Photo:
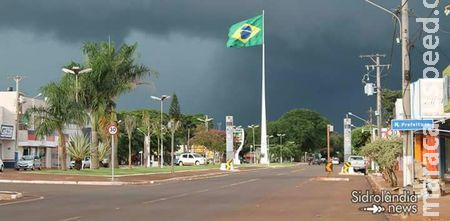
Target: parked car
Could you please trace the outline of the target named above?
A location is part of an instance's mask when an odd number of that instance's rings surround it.
[[[90,168],[91,162],[91,161],[90,157],[85,157],[82,161],[82,166],[83,170],[85,168]],[[70,162],[70,169],[73,169],[75,166],[75,162],[74,160]]]
[[[311,161],[312,166],[313,165],[321,165],[322,162],[321,159],[315,158]]]
[[[199,154],[193,153],[182,153],[184,154],[180,154],[176,159],[176,164],[181,166],[186,165],[201,165],[206,164],[206,158]]]
[[[353,156],[349,156],[348,161],[349,162],[351,163],[351,168],[352,166],[355,172],[359,171],[365,174],[366,172],[366,162],[363,156],[355,156],[351,155]]]
[[[1,158],[0,161],[0,172],[3,172],[4,168],[4,164]]]
[[[24,169],[25,170],[29,169],[33,170],[37,168],[37,169],[41,170],[41,164],[39,156],[27,155],[21,157],[16,165],[16,170]]]
[[[340,162],[338,157],[333,157],[331,163],[335,165],[341,164],[340,163]]]

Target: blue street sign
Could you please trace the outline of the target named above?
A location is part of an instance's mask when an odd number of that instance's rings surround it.
[[[400,119],[398,120],[392,120],[391,122],[391,126],[392,130],[411,131],[416,130],[431,129],[433,126],[433,120],[423,119]]]

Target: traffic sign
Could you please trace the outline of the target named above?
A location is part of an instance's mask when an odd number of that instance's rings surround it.
[[[392,120],[391,123],[392,130],[412,131],[417,130],[429,129],[433,128],[433,120],[429,119],[400,119],[396,120]]]
[[[326,165],[325,169],[327,173],[328,173],[332,172],[333,168],[333,166],[331,162],[327,162],[329,163],[326,163]]]
[[[110,135],[115,135],[116,134],[118,130],[116,126],[115,125],[111,125],[108,127],[108,131]]]

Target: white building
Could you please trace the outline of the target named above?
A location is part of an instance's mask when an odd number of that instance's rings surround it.
[[[26,119],[25,114],[27,110],[34,106],[38,107],[45,105],[45,101],[40,99],[32,98],[28,97],[21,93],[18,103],[17,100],[17,95],[16,91],[8,90],[10,91],[0,91],[0,157],[4,162],[6,167],[12,168],[18,159],[24,155],[33,155],[40,156],[42,165],[47,168],[58,167],[58,150],[57,152],[58,137],[55,133],[51,135],[43,137],[38,137],[35,133],[34,119],[32,115],[27,117],[29,119]],[[73,126],[68,126],[64,131],[65,136],[67,137],[81,131]],[[17,137],[17,148],[16,145],[16,128],[17,112],[18,110],[20,116]],[[16,106],[19,102],[19,109],[16,109]]]

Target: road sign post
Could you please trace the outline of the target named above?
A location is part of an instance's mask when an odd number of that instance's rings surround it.
[[[112,181],[114,181],[114,171],[115,167],[114,162],[114,137],[118,130],[116,126],[115,125],[111,125],[108,127],[108,131],[111,136],[111,169],[112,169],[111,172],[112,173],[111,176]]]

